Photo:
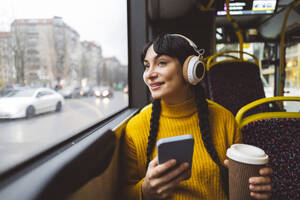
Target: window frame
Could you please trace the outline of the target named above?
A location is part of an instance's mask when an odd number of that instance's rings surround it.
[[[63,167],[68,165],[73,158],[75,158],[89,146],[93,144],[96,140],[103,136],[108,129],[114,130],[126,123],[128,119],[138,112],[139,109],[148,103],[148,91],[142,77],[143,69],[140,60],[140,53],[147,40],[147,21],[146,12],[147,0],[127,0],[127,14],[128,46],[128,90],[129,103],[128,107],[123,109],[109,117],[93,125],[87,127],[80,131],[74,136],[60,143],[30,159],[8,170],[0,175],[0,199],[19,199],[21,194],[23,199],[37,199],[39,195],[43,190]],[[65,185],[71,184],[71,181],[67,179]]]

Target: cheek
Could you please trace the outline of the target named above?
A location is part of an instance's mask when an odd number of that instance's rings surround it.
[[[184,84],[184,79],[182,73],[179,71],[175,71],[171,73],[170,73],[166,76],[166,80],[167,80],[171,82],[176,85],[179,85]]]

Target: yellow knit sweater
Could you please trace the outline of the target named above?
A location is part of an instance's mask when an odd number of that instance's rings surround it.
[[[212,200],[227,199],[222,189],[219,168],[210,157],[204,146],[201,136],[198,120],[197,109],[193,98],[176,105],[168,105],[161,100],[162,105],[157,141],[162,138],[170,137],[185,134],[191,134],[194,138],[194,149],[192,169],[190,179],[181,182],[173,195],[172,199],[177,200],[184,200],[203,199]],[[141,185],[146,172],[146,153],[152,107],[151,105],[145,107],[142,111],[131,119],[126,126],[126,132],[122,146],[122,156],[121,175],[123,175],[123,185],[124,199],[131,199],[129,200],[141,199]],[[221,106],[208,100],[210,129],[215,147],[222,164],[226,156],[226,149],[234,143],[239,143],[241,140],[240,133],[238,129],[233,115],[227,110]],[[155,147],[151,160],[157,156],[157,151]]]

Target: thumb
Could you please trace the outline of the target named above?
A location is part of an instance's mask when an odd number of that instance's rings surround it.
[[[230,160],[226,159],[224,161],[225,168],[226,166],[228,169],[229,165],[229,161]]]

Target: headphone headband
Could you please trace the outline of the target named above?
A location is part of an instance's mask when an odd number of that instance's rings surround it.
[[[204,49],[199,49],[195,43],[191,40],[185,36],[180,34],[169,34],[172,36],[176,36],[180,37],[184,39],[188,42],[191,47],[193,47],[194,51],[197,52],[200,57],[203,57],[203,55],[205,51]]]
[[[188,56],[184,62],[183,65],[183,76],[186,81],[191,84],[194,85],[198,84],[204,77],[205,73],[205,69],[206,69],[205,65],[203,61],[201,61],[202,58],[204,53],[204,49],[199,49],[195,43],[191,40],[185,36],[180,34],[169,34],[172,36],[180,37],[187,41],[189,45],[193,48],[196,53],[197,51],[198,56],[192,55]]]

